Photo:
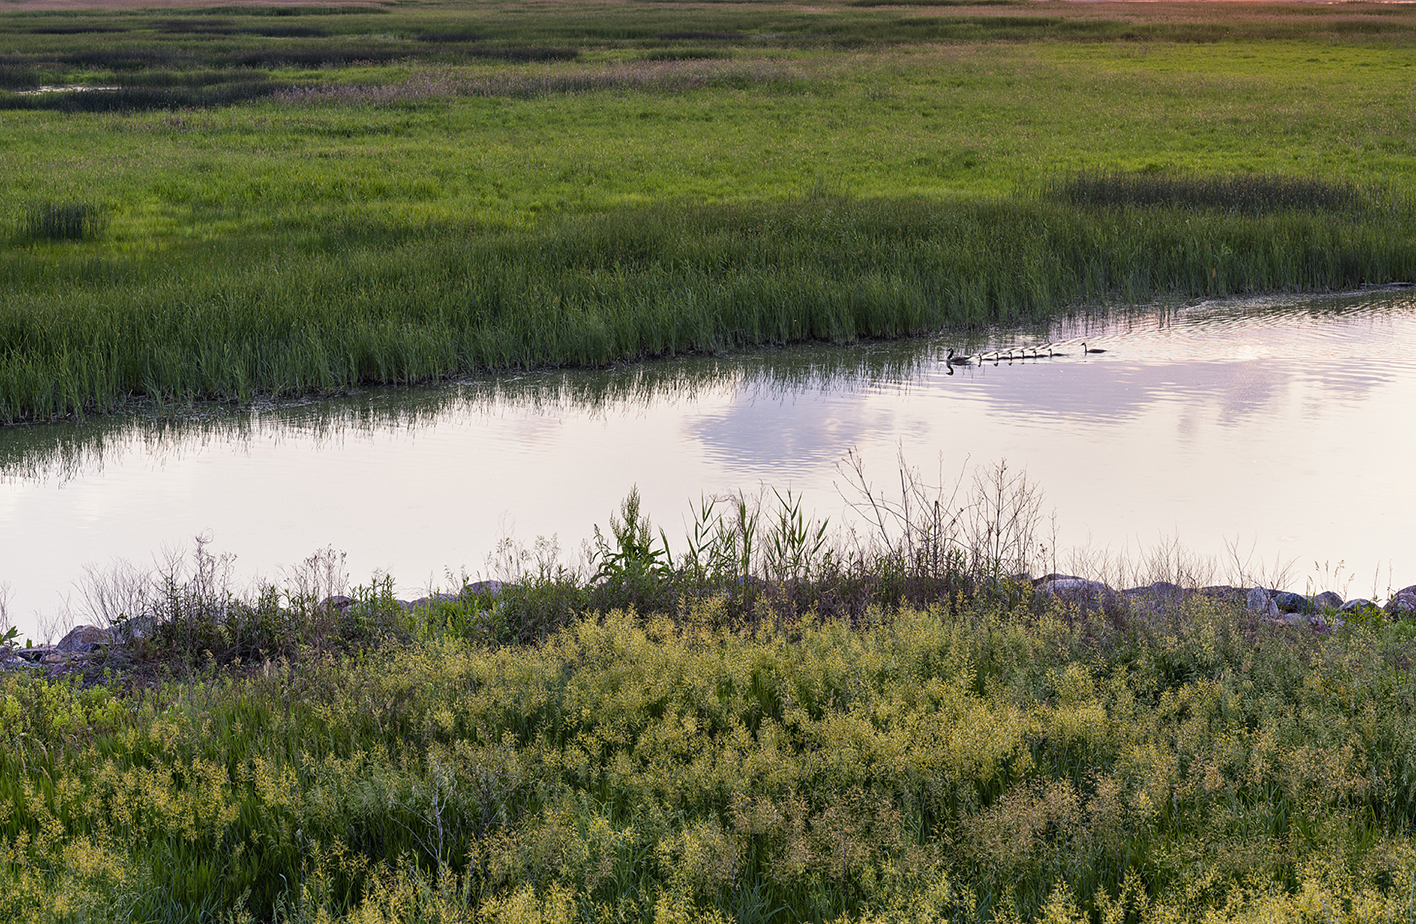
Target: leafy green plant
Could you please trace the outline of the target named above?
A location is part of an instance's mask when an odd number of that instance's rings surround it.
[[[609,523],[610,538],[605,537],[597,525],[594,529],[593,582],[596,602],[607,609],[619,606],[634,606],[641,607],[660,602],[672,576],[672,562],[666,538],[661,531],[656,541],[648,516],[641,513],[641,499],[637,487],[632,487],[622,504],[619,516],[611,515]]]

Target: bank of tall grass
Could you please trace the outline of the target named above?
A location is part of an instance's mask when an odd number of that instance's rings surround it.
[[[1024,600],[1011,605],[957,596],[923,608],[874,609],[863,621],[725,623],[711,598],[677,614],[587,613],[533,645],[486,645],[434,619],[386,611],[410,636],[345,654],[317,653],[130,690],[0,675],[0,918],[19,921],[943,921],[1406,920],[1416,879],[1416,734],[1410,626],[1353,627],[1326,637],[1262,624],[1208,601],[1155,617],[1090,615]],[[355,605],[367,617],[381,606],[375,594]]]
[[[823,193],[788,203],[717,206],[665,205],[554,217],[521,229],[447,223],[414,231],[345,226],[266,246],[196,248],[158,256],[88,256],[78,247],[13,248],[0,254],[4,291],[0,312],[0,419],[9,422],[115,410],[136,399],[176,402],[327,393],[363,386],[541,366],[590,366],[676,354],[815,339],[839,342],[1037,319],[1090,306],[1264,291],[1331,290],[1416,278],[1411,204],[1375,192],[1340,211],[1286,207],[1255,214],[1195,205],[1072,204],[1044,194],[985,200],[856,200]]]

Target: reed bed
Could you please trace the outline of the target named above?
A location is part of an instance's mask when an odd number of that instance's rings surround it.
[[[822,195],[789,203],[715,207],[661,206],[556,218],[525,230],[447,225],[382,240],[356,228],[312,250],[247,251],[235,262],[225,246],[170,266],[142,259],[32,261],[22,250],[0,255],[7,284],[0,320],[0,420],[10,422],[116,410],[134,399],[174,402],[333,393],[369,384],[416,382],[472,373],[549,366],[600,366],[620,361],[809,340],[844,342],[1040,319],[1088,305],[1279,290],[1331,290],[1416,278],[1409,208],[1380,201],[1349,214],[1287,209],[1256,216],[1218,210],[1138,206],[1078,207],[1032,198],[954,202],[853,200]]]

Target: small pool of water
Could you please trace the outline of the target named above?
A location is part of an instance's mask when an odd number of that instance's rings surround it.
[[[882,488],[898,487],[898,460],[949,483],[1004,460],[1042,490],[1062,568],[1074,553],[1095,567],[1178,555],[1212,565],[1215,581],[1282,576],[1289,589],[1331,588],[1355,597],[1416,583],[1416,350],[1416,292],[1394,289],[1318,298],[1230,301],[1063,323],[1044,333],[999,330],[970,343],[950,339],[766,351],[723,358],[691,358],[604,371],[536,374],[426,389],[383,389],[332,401],[168,419],[138,416],[0,430],[0,581],[9,585],[8,619],[40,636],[86,615],[85,570],[109,571],[119,558],[146,568],[205,534],[215,552],[233,554],[237,580],[274,579],[322,547],[340,549],[355,583],[388,572],[407,596],[468,574],[492,577],[489,559],[505,536],[531,547],[537,537],[555,537],[568,561],[636,484],[654,523],[678,540],[700,496],[775,488],[801,496],[804,509],[839,524],[849,519],[840,464],[853,451]],[[947,349],[988,350],[1048,342],[1067,355],[951,368],[943,360]],[[1082,355],[1080,341],[1107,352]]]

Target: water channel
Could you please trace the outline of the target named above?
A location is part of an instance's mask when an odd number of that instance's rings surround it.
[[[328,401],[169,417],[150,414],[0,429],[0,585],[8,585],[7,618],[38,640],[87,617],[86,573],[110,571],[119,560],[149,569],[203,534],[215,553],[230,553],[238,582],[273,580],[320,548],[339,549],[356,584],[387,572],[405,597],[452,586],[460,575],[495,577],[489,558],[504,537],[530,547],[538,537],[555,537],[567,562],[636,484],[651,519],[676,541],[702,495],[792,490],[808,512],[840,525],[850,519],[840,465],[851,451],[881,488],[898,488],[899,460],[949,484],[1005,461],[1040,489],[1061,566],[1185,558],[1217,581],[1282,577],[1289,590],[1334,589],[1346,596],[1379,596],[1416,580],[1416,291],[1380,289],[1344,295],[1212,302],[1067,320],[1046,331],[998,330],[976,338],[804,347],[659,362],[600,371],[533,374],[420,389],[381,389]],[[949,367],[948,347],[977,352],[1047,343],[1065,355]],[[1107,352],[1082,354],[1081,341]]]

